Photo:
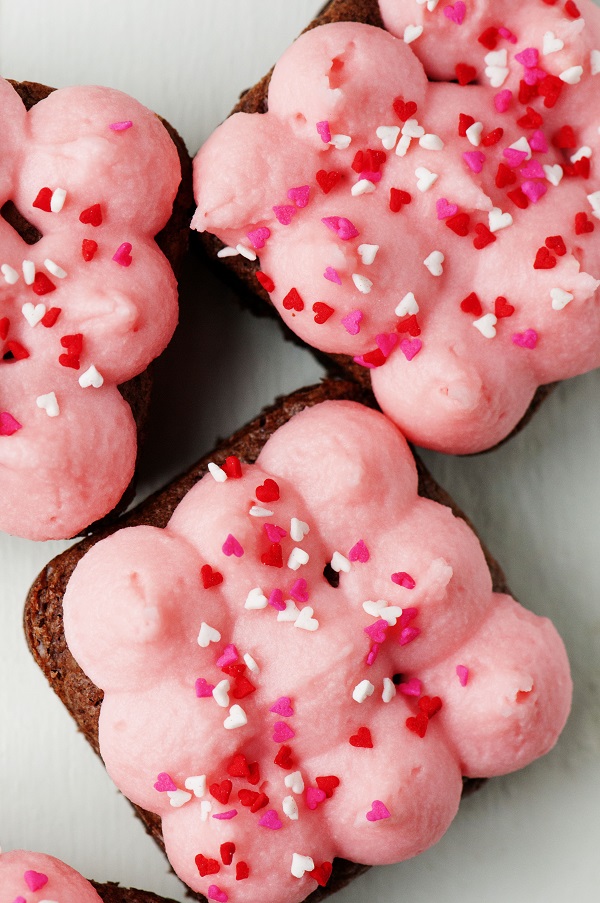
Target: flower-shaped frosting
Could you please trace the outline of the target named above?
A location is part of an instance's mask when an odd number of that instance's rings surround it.
[[[215,233],[226,245],[221,255],[260,256],[259,280],[288,326],[307,342],[325,352],[346,354],[371,371],[373,388],[383,410],[417,443],[450,452],[470,452],[493,446],[510,432],[527,410],[537,387],[590,369],[600,364],[600,308],[597,289],[600,276],[600,177],[595,159],[600,149],[600,11],[586,0],[580,4],[537,0],[471,0],[445,5],[434,0],[381,0],[381,11],[389,31],[355,23],[336,23],[317,28],[301,36],[274,67],[266,114],[235,114],[217,129],[195,159],[196,229]]]
[[[176,148],[157,117],[133,99],[115,90],[96,87],[67,88],[54,92],[27,112],[20,98],[8,82],[0,81],[0,119],[4,141],[0,166],[0,207],[10,202],[43,237],[29,245],[5,218],[0,218],[0,470],[0,529],[35,539],[68,537],[109,511],[117,504],[133,475],[136,453],[136,427],[129,407],[116,387],[143,371],[165,346],[177,322],[177,293],[174,273],[153,239],[169,218],[181,175]]]
[[[0,853],[0,887],[2,891],[2,899],[16,903],[50,903],[50,899],[59,903],[102,903],[101,899],[90,883],[77,872],[59,860],[48,855],[19,850]]]
[[[65,633],[71,651],[92,680],[104,690],[99,729],[101,753],[112,778],[133,802],[161,816],[166,850],[175,871],[192,888],[221,903],[294,903],[328,880],[334,856],[369,864],[387,863],[413,856],[439,839],[458,810],[462,776],[495,775],[521,767],[553,746],[569,710],[571,686],[565,651],[551,623],[526,611],[508,596],[494,593],[482,551],[470,528],[446,507],[418,496],[415,465],[405,440],[386,418],[353,402],[331,401],[299,413],[268,440],[255,465],[241,465],[235,457],[212,469],[179,505],[165,530],[144,525],[122,530],[93,547],[76,567],[64,597]]]

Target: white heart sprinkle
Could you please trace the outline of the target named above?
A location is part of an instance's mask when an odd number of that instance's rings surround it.
[[[304,783],[302,775],[300,771],[296,771],[284,776],[284,782],[286,787],[292,790],[293,793],[300,794],[304,791]]]
[[[283,799],[282,804],[282,808],[285,815],[292,820],[298,820],[298,808],[297,804],[295,800],[292,796],[288,796]]]
[[[260,506],[253,506],[249,512],[250,515],[256,517],[265,517],[272,516],[274,512],[273,511]]]
[[[362,606],[364,611],[370,615],[374,617],[379,617],[380,612],[383,608],[387,606],[387,602],[383,600],[374,601],[370,600],[364,602]]]
[[[484,60],[486,65],[492,67],[507,67],[508,59],[507,48],[502,48],[504,49],[489,52],[485,55]]]
[[[217,258],[226,258],[236,256],[238,256],[240,252],[234,247],[227,246],[220,249],[217,253]]]
[[[397,142],[400,132],[400,127],[396,126],[381,126],[376,129],[376,135],[381,141],[384,149],[389,150],[393,149]]]
[[[7,264],[2,264],[0,270],[7,284],[13,285],[17,282],[19,277],[19,273],[13,268]]]
[[[31,327],[35,327],[43,318],[46,312],[46,305],[42,303],[35,305],[31,302],[26,302],[21,308],[23,316]]]
[[[277,617],[277,621],[284,622],[295,622],[300,612],[293,600],[289,599],[285,601],[286,608],[278,612]]]
[[[211,642],[219,642],[221,639],[221,635],[219,631],[213,628],[204,622],[202,621],[197,641],[198,645],[204,648],[208,647]]]
[[[359,255],[364,265],[371,265],[374,261],[379,249],[379,245],[371,244],[360,244],[357,249]]]
[[[364,194],[372,193],[376,190],[376,186],[373,182],[368,179],[361,179],[352,186],[351,191],[351,195],[354,197],[360,196]]]
[[[542,55],[549,55],[564,49],[564,42],[555,35],[553,31],[547,31],[543,37]]]
[[[513,217],[508,213],[504,213],[500,208],[494,207],[488,214],[489,229],[493,233],[499,231],[512,225],[513,223]]]
[[[46,411],[47,415],[50,417],[55,417],[59,415],[60,411],[56,396],[54,392],[51,392],[40,396],[36,398],[36,403],[39,408]]]
[[[384,677],[383,684],[382,699],[384,703],[389,703],[395,698],[396,694],[396,687],[392,680],[388,677]]]
[[[303,565],[307,564],[309,560],[309,554],[301,548],[294,547],[291,552],[287,563],[287,567],[293,570],[298,570]]]
[[[314,870],[314,860],[309,856],[305,856],[297,853],[293,853],[292,857],[291,874],[297,878],[302,878],[305,872],[309,872]]]
[[[223,679],[215,686],[212,692],[212,696],[220,707],[225,708],[229,707],[229,699],[230,681],[226,679]]]
[[[411,137],[407,135],[403,135],[400,139],[396,148],[396,154],[400,157],[405,156],[410,145],[411,141]]]
[[[369,294],[371,290],[373,283],[370,279],[363,275],[354,273],[352,275],[352,279],[355,286],[362,294]]]
[[[550,292],[552,300],[552,308],[555,310],[561,310],[574,299],[574,295],[560,288],[553,288]]]
[[[379,613],[379,617],[386,620],[390,626],[395,626],[397,620],[402,614],[402,608],[395,606],[387,606],[389,607],[382,608]]]
[[[48,271],[58,279],[63,279],[67,276],[67,272],[56,263],[50,259],[44,259],[44,265]]]
[[[318,620],[312,617],[314,611],[312,607],[306,605],[300,612],[300,613],[294,622],[294,626],[298,628],[313,632],[317,630],[319,626]]]
[[[194,796],[200,798],[206,793],[206,775],[198,775],[187,777],[184,783],[185,788],[193,792]]]
[[[560,73],[559,77],[565,84],[574,85],[579,83],[583,74],[583,66],[572,66]]]
[[[301,542],[304,536],[308,534],[310,529],[308,524],[292,516],[290,524],[290,537],[295,542]]]
[[[224,722],[224,727],[229,730],[235,729],[247,725],[247,718],[246,714],[240,705],[234,704],[230,709],[230,713]]]
[[[349,136],[341,134],[337,134],[332,136],[331,140],[329,143],[337,149],[342,150],[346,149],[350,145],[352,138]]]
[[[338,572],[343,571],[349,573],[351,569],[351,563],[347,558],[337,551],[334,551],[331,560],[331,566],[334,571]]]
[[[245,601],[244,606],[245,610],[260,610],[266,608],[268,604],[268,600],[260,587],[256,587],[250,590]]]
[[[490,87],[497,88],[502,86],[506,80],[509,74],[509,70],[507,67],[491,66],[485,67],[485,74],[490,82]]]
[[[251,672],[255,673],[259,673],[260,670],[256,662],[252,656],[247,652],[243,657],[244,661]]]
[[[523,136],[511,145],[510,144],[510,149],[512,149],[526,153],[526,158],[527,160],[531,159],[532,155],[532,150],[526,137]]]
[[[470,126],[466,129],[466,136],[469,141],[472,145],[476,147],[480,145],[483,126],[482,122],[477,121]]]
[[[590,53],[590,57],[591,75],[594,76],[600,73],[600,50],[596,49],[592,49]]]
[[[402,125],[402,135],[411,138],[420,138],[426,133],[423,127],[419,125],[418,121],[414,118],[410,118]]]
[[[585,145],[580,148],[570,157],[570,162],[575,163],[579,160],[585,157],[590,159],[592,155],[592,149],[588,146]]]
[[[600,190],[587,195],[587,199],[594,211],[600,211]]]
[[[427,133],[419,138],[419,145],[425,149],[437,151],[438,150],[442,150],[444,146],[444,142],[438,135]]]
[[[87,370],[82,373],[78,380],[79,384],[82,388],[92,387],[99,388],[103,385],[104,381],[103,377],[93,364]]]
[[[192,799],[192,794],[180,789],[173,791],[167,791],[167,795],[170,799],[170,805],[175,808],[180,808]]]
[[[248,247],[240,243],[236,247],[236,251],[242,256],[251,261],[256,261],[257,257],[256,253]]]
[[[424,192],[431,188],[438,178],[438,174],[434,173],[423,167],[419,167],[414,171],[417,178],[417,187],[419,191]]]
[[[497,319],[495,315],[491,313],[487,313],[477,320],[473,321],[473,326],[480,331],[483,336],[489,339],[496,337],[496,331],[495,327],[497,323]]]
[[[428,11],[434,11],[438,4],[440,0],[416,0],[417,4],[423,5],[427,4]]]
[[[24,280],[27,285],[32,285],[35,279],[35,265],[33,261],[27,260],[23,260],[22,265],[22,269]]]
[[[65,189],[60,188],[56,188],[53,192],[51,197],[50,204],[50,208],[51,212],[55,213],[59,213],[63,208],[67,193]]]
[[[220,483],[224,482],[228,479],[228,475],[223,469],[213,462],[209,462],[208,466],[208,470],[216,482]]]
[[[413,293],[409,292],[404,296],[395,309],[396,316],[401,317],[411,314],[417,314],[420,309]]]
[[[544,164],[543,169],[547,180],[555,187],[559,185],[564,175],[563,167],[559,164],[552,165]]]
[[[353,700],[359,703],[363,703],[367,698],[373,694],[375,687],[368,679],[363,679],[354,689],[352,695]]]
[[[423,261],[425,266],[433,276],[441,276],[443,272],[443,264],[445,257],[443,253],[437,250],[435,250]]]
[[[423,25],[408,25],[404,30],[403,39],[406,44],[410,44],[423,34]]]
[[[200,818],[202,822],[206,822],[209,814],[212,809],[212,803],[207,800],[203,800],[200,804]]]

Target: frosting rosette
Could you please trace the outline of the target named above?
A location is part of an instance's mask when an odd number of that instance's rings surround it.
[[[136,456],[136,423],[117,387],[143,371],[168,343],[177,321],[177,286],[171,267],[153,239],[170,217],[181,174],[177,150],[158,117],[121,91],[98,87],[76,87],[57,90],[27,110],[10,83],[0,80],[0,119],[4,141],[0,168],[0,330],[2,353],[0,364],[0,529],[33,539],[67,538],[106,514],[118,503],[133,475]],[[29,226],[16,229],[15,209]]]
[[[439,840],[459,807],[463,776],[492,776],[518,769],[552,748],[567,717],[572,692],[563,644],[550,622],[523,609],[508,595],[495,593],[482,550],[469,526],[447,507],[418,496],[416,465],[404,438],[385,416],[349,401],[329,401],[300,412],[271,436],[253,466],[230,456],[210,470],[180,503],[166,527],[139,526],[121,530],[96,544],[75,567],[64,597],[64,631],[71,652],[94,683],[104,691],[99,724],[100,750],[110,776],[132,802],[160,816],[167,854],[175,871],[192,889],[223,903],[297,903],[329,878],[334,856],[366,864],[390,863],[413,856]]]
[[[527,412],[538,387],[596,368],[600,362],[600,223],[599,134],[600,12],[590,1],[550,3],[539,0],[469,0],[446,5],[432,0],[382,0],[380,7],[387,30],[350,22],[323,25],[302,35],[281,57],[270,80],[267,113],[234,113],[203,146],[195,159],[196,230],[214,233],[226,246],[218,253],[261,259],[257,278],[286,324],[306,342],[326,353],[346,355],[370,371],[373,389],[382,408],[416,444],[463,454],[492,447],[507,436]]]
[[[19,850],[0,853],[0,886],[4,900],[16,903],[80,903],[101,903],[101,899],[90,883],[77,872],[59,860],[49,855]]]

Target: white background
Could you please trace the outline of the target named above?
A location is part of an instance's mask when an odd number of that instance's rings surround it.
[[[489,455],[461,460],[425,454],[431,470],[475,522],[481,536],[505,568],[513,593],[528,607],[553,619],[567,644],[575,682],[574,707],[565,732],[554,752],[522,773],[493,781],[467,802],[438,847],[406,864],[373,870],[337,896],[339,903],[543,903],[599,901],[600,793],[600,372],[562,384],[519,438]],[[125,90],[168,119],[179,130],[192,153],[226,115],[240,91],[256,82],[320,7],[320,0],[101,0],[0,0],[0,70],[5,76],[59,87],[79,83],[105,84]],[[114,880],[184,901],[186,892],[117,790],[28,655],[21,627],[23,600],[37,572],[68,543],[34,543],[0,535],[0,843],[6,849],[21,847],[55,854],[95,880]],[[189,263],[181,318],[184,326],[159,366],[151,434],[143,464],[140,494],[158,486],[256,414],[277,395],[317,380],[321,371],[309,354],[283,341],[275,324],[241,313],[231,295],[197,264]]]

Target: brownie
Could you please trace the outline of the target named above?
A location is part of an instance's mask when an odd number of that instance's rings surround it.
[[[173,903],[173,901],[149,892],[134,889],[122,888],[118,884],[111,882],[102,884],[92,881],[90,882],[104,903]]]
[[[146,524],[162,528],[166,525],[176,507],[190,489],[206,474],[209,461],[221,464],[228,455],[236,455],[242,462],[253,463],[269,437],[295,414],[322,401],[345,399],[376,407],[375,398],[363,387],[350,381],[327,379],[320,384],[294,392],[267,408],[254,420],[218,445],[185,473],[151,496],[121,519],[119,526],[108,526],[95,532],[51,561],[34,582],[27,599],[24,616],[24,623],[28,645],[37,663],[95,751],[99,754],[98,735],[98,720],[103,694],[82,671],[71,655],[64,637],[62,600],[71,574],[82,556],[98,541],[120,528]],[[326,888],[318,888],[308,899],[314,903],[339,889],[366,870],[367,866],[336,859],[332,876]],[[436,483],[421,462],[417,459],[420,494],[450,507],[455,515],[467,520],[450,498]],[[147,831],[164,850],[159,817],[134,806]],[[499,566],[489,554],[484,550],[492,576],[494,591],[508,592],[504,576]],[[464,793],[479,787],[482,780],[464,780]]]

